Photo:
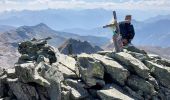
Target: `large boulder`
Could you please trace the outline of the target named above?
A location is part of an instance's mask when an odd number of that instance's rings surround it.
[[[12,92],[16,96],[17,100],[38,100],[39,98],[38,93],[37,93],[35,88],[34,87],[27,84],[22,83],[17,81],[17,79],[9,79],[8,81],[9,87]]]
[[[103,86],[105,83],[103,79],[104,77],[104,68],[101,64],[100,61],[94,59],[91,55],[86,54],[85,54],[78,55],[78,59],[77,57],[79,64],[79,68],[80,74],[83,80],[87,85],[91,87],[92,86],[98,85]]]
[[[78,76],[75,71],[72,70],[66,66],[62,64],[56,64],[56,65],[63,74],[64,78],[66,79],[70,78],[74,78],[74,79],[78,78]]]
[[[42,100],[50,100],[50,95],[49,97],[48,89],[47,88],[42,86],[38,84],[33,84],[35,83],[32,84],[30,85],[35,87],[37,92],[39,96],[39,99]]]
[[[118,52],[120,53],[114,53],[107,55],[117,60],[121,63],[125,65],[127,68],[127,69],[133,73],[135,73],[139,76],[145,79],[148,79],[150,77],[149,68],[148,68],[139,60],[135,58],[131,55],[127,53],[123,52]]]
[[[170,74],[170,67],[163,66],[152,62],[151,61],[147,61],[145,62],[148,67],[150,68],[151,72],[160,83],[164,86],[170,89],[170,76],[169,78]]]
[[[63,75],[58,69],[56,66],[53,66],[49,68],[45,73],[44,77],[50,84],[49,88],[48,86],[47,88],[49,95],[50,99],[53,100],[60,100],[61,98],[61,86],[60,85],[61,81],[63,81],[64,80]]]
[[[137,76],[133,75],[129,77],[127,82],[128,86],[132,88],[133,90],[138,91],[140,90],[147,94],[151,95],[155,95],[156,93],[156,89],[155,91],[154,85],[153,85],[147,81]]]
[[[87,98],[89,95],[87,90],[85,89],[84,88],[85,85],[80,82],[75,81],[75,80],[74,80],[69,79],[65,80],[66,84],[71,87],[70,90],[71,91],[70,96],[72,100],[78,100]]]
[[[50,84],[48,81],[38,74],[38,72],[35,72],[40,70],[35,70],[36,68],[36,64],[32,63],[25,63],[23,64],[16,64],[15,66],[16,74],[19,79],[20,80],[25,83],[34,82],[43,86],[49,86]],[[39,67],[41,63],[37,65]],[[41,67],[43,67],[42,65]]]
[[[121,65],[111,58],[104,56],[96,54],[91,55],[97,60],[99,60],[102,64],[102,66],[103,64],[105,68],[105,72],[109,74],[113,80],[120,84],[121,85],[125,85],[125,80],[126,82],[128,75],[129,77],[129,71],[126,69]]]
[[[144,96],[143,98],[142,95],[139,93],[138,93],[130,88],[131,87],[125,86],[124,89],[128,94],[134,98],[136,99],[134,100],[144,100]]]
[[[120,87],[114,86],[115,85],[111,86],[108,88],[109,87],[102,89],[104,90],[98,90],[97,93],[101,99],[102,100],[134,100],[134,99],[123,93],[123,92]]]
[[[57,65],[59,69],[63,74],[65,78],[78,78],[79,73],[76,60],[73,58],[69,56],[61,54],[56,54],[57,58]]]
[[[43,62],[40,63],[36,65],[32,63],[20,64],[15,67],[16,68],[16,72],[18,76],[19,80],[20,80],[25,83],[35,83],[47,88],[49,95],[50,99],[53,100],[57,100],[62,97],[61,96],[60,91],[61,93],[60,87],[60,83],[63,79],[63,74],[58,70],[57,66],[53,65],[49,65]]]

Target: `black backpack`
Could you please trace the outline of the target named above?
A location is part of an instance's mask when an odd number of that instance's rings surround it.
[[[135,34],[133,25],[130,23],[128,23],[125,21],[121,22],[119,24],[120,33],[123,39],[133,39]]]

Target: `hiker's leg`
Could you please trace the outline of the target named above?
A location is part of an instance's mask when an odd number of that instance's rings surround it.
[[[126,46],[128,44],[128,40],[126,39],[122,39],[123,46]]]

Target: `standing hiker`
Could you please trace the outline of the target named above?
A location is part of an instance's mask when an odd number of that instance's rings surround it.
[[[125,21],[120,22],[119,25],[120,33],[122,37],[122,40],[123,46],[127,46],[131,44],[132,39],[133,39],[135,34],[133,25],[131,23],[131,18],[132,20],[131,15],[126,15],[125,20]]]

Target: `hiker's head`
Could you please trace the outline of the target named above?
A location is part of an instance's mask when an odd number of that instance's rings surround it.
[[[131,22],[132,16],[130,15],[126,15],[125,18],[125,20]]]

